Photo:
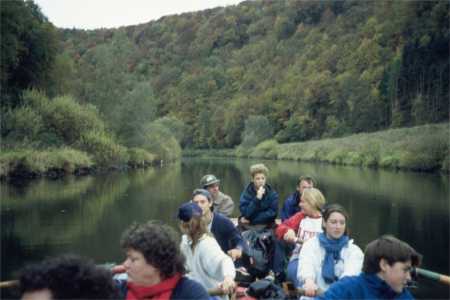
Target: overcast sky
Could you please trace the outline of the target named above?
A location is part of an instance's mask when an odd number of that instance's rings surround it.
[[[43,14],[57,27],[64,28],[94,29],[99,28],[110,28],[143,23],[158,19],[163,16],[195,11],[221,6],[236,5],[244,0],[33,0],[42,10]]]

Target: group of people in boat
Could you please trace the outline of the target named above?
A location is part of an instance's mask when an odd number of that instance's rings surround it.
[[[230,219],[235,205],[232,198],[220,191],[220,180],[212,174],[205,175],[200,181],[200,187],[193,191],[191,200],[179,206],[177,216],[182,237],[180,242],[174,229],[160,222],[152,221],[142,224],[133,224],[122,234],[121,245],[127,257],[121,266],[116,266],[113,270],[120,273],[113,277],[107,270],[79,257],[63,256],[47,260],[38,265],[27,266],[21,274],[19,284],[22,299],[162,299],[226,299],[235,291],[239,277],[246,273],[257,260],[253,255],[252,245],[246,237],[263,232],[270,232],[272,240],[268,263],[274,284],[290,281],[296,287],[304,289],[304,296],[326,299],[412,299],[407,287],[412,267],[420,265],[421,255],[406,243],[392,236],[383,236],[368,244],[364,254],[348,235],[349,214],[340,204],[327,204],[324,196],[310,176],[299,177],[295,192],[285,200],[280,214],[281,222],[277,221],[278,211],[278,193],[267,183],[268,169],[263,163],[250,166],[251,180],[240,195],[238,225]],[[218,296],[212,295],[219,289]]]

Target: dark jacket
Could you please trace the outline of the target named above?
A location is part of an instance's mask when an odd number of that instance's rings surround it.
[[[280,213],[281,220],[283,221],[289,218],[295,214],[301,211],[301,207],[300,209],[299,204],[300,192],[296,191],[287,198],[284,203],[282,209]]]
[[[228,250],[236,248],[240,248],[244,253],[248,253],[248,246],[244,241],[240,233],[231,221],[226,217],[219,213],[213,213],[213,218],[211,226],[211,232],[216,240],[220,246],[223,252],[227,253]]]
[[[204,300],[208,300],[209,298],[208,292],[205,289],[201,284],[184,276],[179,280],[172,293],[170,299],[175,300],[194,300],[199,299]],[[126,299],[127,289],[127,280],[117,280],[116,278],[115,282],[119,292],[119,299]]]
[[[316,298],[317,299],[414,299],[408,290],[404,289],[402,293],[398,294],[384,281],[375,274],[367,274],[361,273],[360,275],[356,276],[345,277],[334,283],[323,295]]]
[[[277,215],[278,207],[278,195],[276,191],[272,189],[270,185],[266,184],[264,188],[266,190],[261,200],[256,198],[256,192],[253,183],[250,183],[244,190],[241,194],[240,199],[240,205],[239,205],[241,216],[242,216],[249,220],[251,225],[262,224],[269,224],[274,222]]]

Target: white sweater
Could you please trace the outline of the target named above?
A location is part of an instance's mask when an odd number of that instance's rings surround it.
[[[324,248],[320,246],[318,235],[305,242],[300,252],[299,259],[299,264],[297,274],[300,283],[303,285],[307,278],[312,278],[316,284],[321,290],[325,291],[330,286],[324,280],[322,276],[322,266],[326,252]],[[350,276],[357,275],[361,272],[364,254],[357,245],[353,244],[353,240],[349,240],[348,244],[340,251],[340,260],[335,265],[335,275],[340,279],[345,276]]]
[[[183,235],[180,247],[186,259],[186,268],[188,272],[188,277],[197,281],[203,285],[206,289],[215,288],[223,281],[225,276],[229,276],[234,279],[236,274],[234,264],[231,258],[223,252],[215,239],[209,235],[205,233],[192,251],[191,246],[191,241],[187,235]]]

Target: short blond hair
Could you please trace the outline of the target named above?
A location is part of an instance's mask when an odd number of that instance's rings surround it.
[[[250,172],[252,179],[256,174],[260,173],[263,173],[267,178],[269,170],[268,169],[265,165],[261,163],[262,164],[255,164],[250,167]]]
[[[322,207],[325,205],[326,201],[324,196],[320,190],[316,188],[306,188],[303,192],[302,194],[302,198],[318,211],[321,211]]]

